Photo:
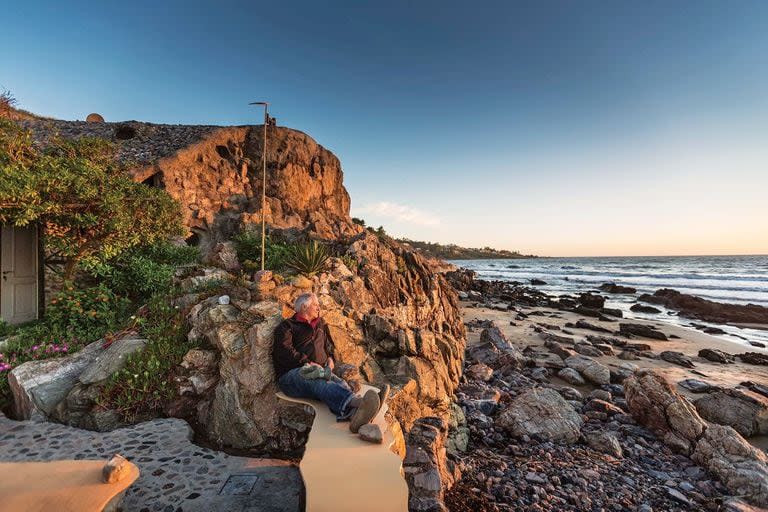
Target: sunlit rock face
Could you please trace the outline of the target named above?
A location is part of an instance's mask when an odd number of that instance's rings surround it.
[[[349,214],[350,198],[344,187],[340,162],[333,154],[302,132],[282,127],[268,127],[265,224],[269,230],[293,231],[301,239],[313,238],[333,244],[339,254],[346,254],[358,263],[352,270],[336,259],[324,273],[314,277],[309,287],[298,288],[277,281],[253,283],[246,299],[232,302],[240,305],[238,312],[212,311],[216,319],[206,317],[210,304],[192,316],[193,331],[207,340],[206,350],[216,350],[217,368],[207,368],[186,384],[189,401],[178,410],[200,423],[209,437],[229,445],[275,448],[301,445],[306,417],[297,420],[294,411],[277,411],[281,406],[274,397],[274,379],[265,368],[270,364],[269,340],[278,315],[257,315],[259,322],[240,316],[261,302],[272,301],[285,313],[297,294],[311,290],[319,294],[339,362],[354,365],[365,380],[375,385],[389,383],[394,387],[388,408],[402,431],[408,431],[417,417],[436,416],[449,420],[450,400],[461,376],[466,336],[454,289],[419,255],[387,238],[379,238],[352,222]],[[264,134],[261,126],[222,127],[160,125],[130,121],[125,123],[43,122],[28,121],[36,140],[43,143],[54,131],[65,137],[96,136],[114,140],[120,160],[130,164],[133,178],[148,185],[162,187],[182,204],[183,219],[191,238],[208,257],[244,225],[260,223]],[[293,434],[280,436],[278,429],[293,429]],[[183,306],[196,304],[189,296]]]
[[[216,294],[190,307],[188,318],[191,328],[188,338],[200,341],[203,348],[192,351],[185,359],[179,391],[181,398],[168,413],[188,419],[205,438],[220,446],[280,453],[301,452],[315,415],[304,406],[278,399],[271,356],[274,329],[285,316],[292,314],[291,307],[297,296],[311,290],[318,294],[324,318],[333,341],[336,364],[349,364],[362,379],[378,387],[387,382],[395,388],[388,404],[395,426],[397,447],[402,449],[402,432],[409,430],[417,418],[429,415],[438,416],[447,421],[450,413],[450,397],[458,383],[463,362],[464,340],[463,324],[458,322],[454,291],[440,277],[427,274],[419,258],[366,233],[350,244],[347,254],[358,262],[356,271],[351,271],[340,258],[331,258],[327,271],[301,282],[301,286],[270,277],[271,286],[265,286],[265,279],[240,285],[227,285],[216,293],[231,295],[231,304],[220,305]],[[191,303],[186,296],[179,303]],[[206,355],[213,348],[214,356]]]
[[[229,238],[241,223],[261,223],[262,160],[264,141],[264,129],[257,127],[227,127],[210,132],[200,140],[168,156],[133,170],[135,179],[161,185],[184,206],[184,220],[191,233],[197,235],[206,251],[215,243]],[[362,228],[353,224],[349,216],[350,198],[342,183],[343,175],[339,159],[302,132],[282,127],[269,127],[267,135],[267,171],[265,219],[271,228],[309,229],[321,238],[332,239],[357,234]]]

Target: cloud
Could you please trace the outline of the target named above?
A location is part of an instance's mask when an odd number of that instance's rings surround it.
[[[388,202],[379,202],[356,208],[356,215],[363,214],[370,214],[375,216],[398,221],[427,226],[431,226],[440,224],[440,219],[436,216],[430,213],[404,205]]]

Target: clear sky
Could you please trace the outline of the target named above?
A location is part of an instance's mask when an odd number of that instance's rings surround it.
[[[395,235],[472,246],[491,246],[544,255],[768,254],[768,1],[614,1],[456,2],[452,1],[322,2],[229,2],[225,1],[41,2],[31,0],[3,5],[0,35],[0,86],[12,91],[23,109],[62,119],[81,119],[95,111],[111,121],[132,119],[168,123],[235,124],[260,123],[260,114],[246,103],[268,99],[280,124],[307,132],[341,158],[354,215]]]

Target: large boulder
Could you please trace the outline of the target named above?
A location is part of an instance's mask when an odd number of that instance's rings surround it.
[[[675,391],[671,384],[657,370],[641,369],[624,381],[625,398],[631,413],[638,422],[651,430],[673,449],[691,457],[693,461],[715,474],[733,494],[742,496],[754,505],[768,506],[768,458],[764,452],[753,447],[731,427],[709,423],[700,417],[693,405]]]
[[[16,367],[9,373],[8,378],[14,404],[13,409],[14,416],[18,419],[44,421],[51,415],[58,404],[63,400],[76,384],[79,376],[97,357],[102,349],[102,340],[90,344],[80,351],[74,354],[59,358],[34,361],[29,361]]]
[[[551,441],[573,443],[579,438],[581,426],[583,422],[582,418],[573,408],[557,391],[547,388],[533,388],[514,398],[499,415],[496,422],[497,425],[508,430],[515,436],[536,435]]]
[[[732,427],[744,437],[768,434],[768,399],[760,395],[733,389],[723,389],[711,393],[695,401],[695,406],[699,414],[708,421],[722,425],[728,425]]]
[[[60,401],[52,412],[53,419],[66,424],[80,428],[97,431],[109,431],[124,425],[125,423],[122,417],[117,411],[104,409],[99,404],[102,389],[110,377],[123,368],[131,355],[141,350],[145,347],[148,340],[132,335],[115,340],[105,349],[99,352],[92,362],[80,373],[75,384],[67,393],[64,399]]]
[[[108,348],[98,354],[94,360],[78,377],[78,381],[82,384],[88,385],[104,381],[118,371],[123,368],[131,354],[141,350],[145,347],[147,340],[143,338],[130,336],[113,341]]]

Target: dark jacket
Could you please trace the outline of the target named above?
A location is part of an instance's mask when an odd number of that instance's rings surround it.
[[[321,317],[313,330],[311,325],[301,320],[297,320],[296,315],[282,321],[275,330],[272,358],[277,379],[291,369],[300,367],[309,362],[314,362],[324,366],[327,362],[328,357],[332,356],[332,341],[325,322]]]

